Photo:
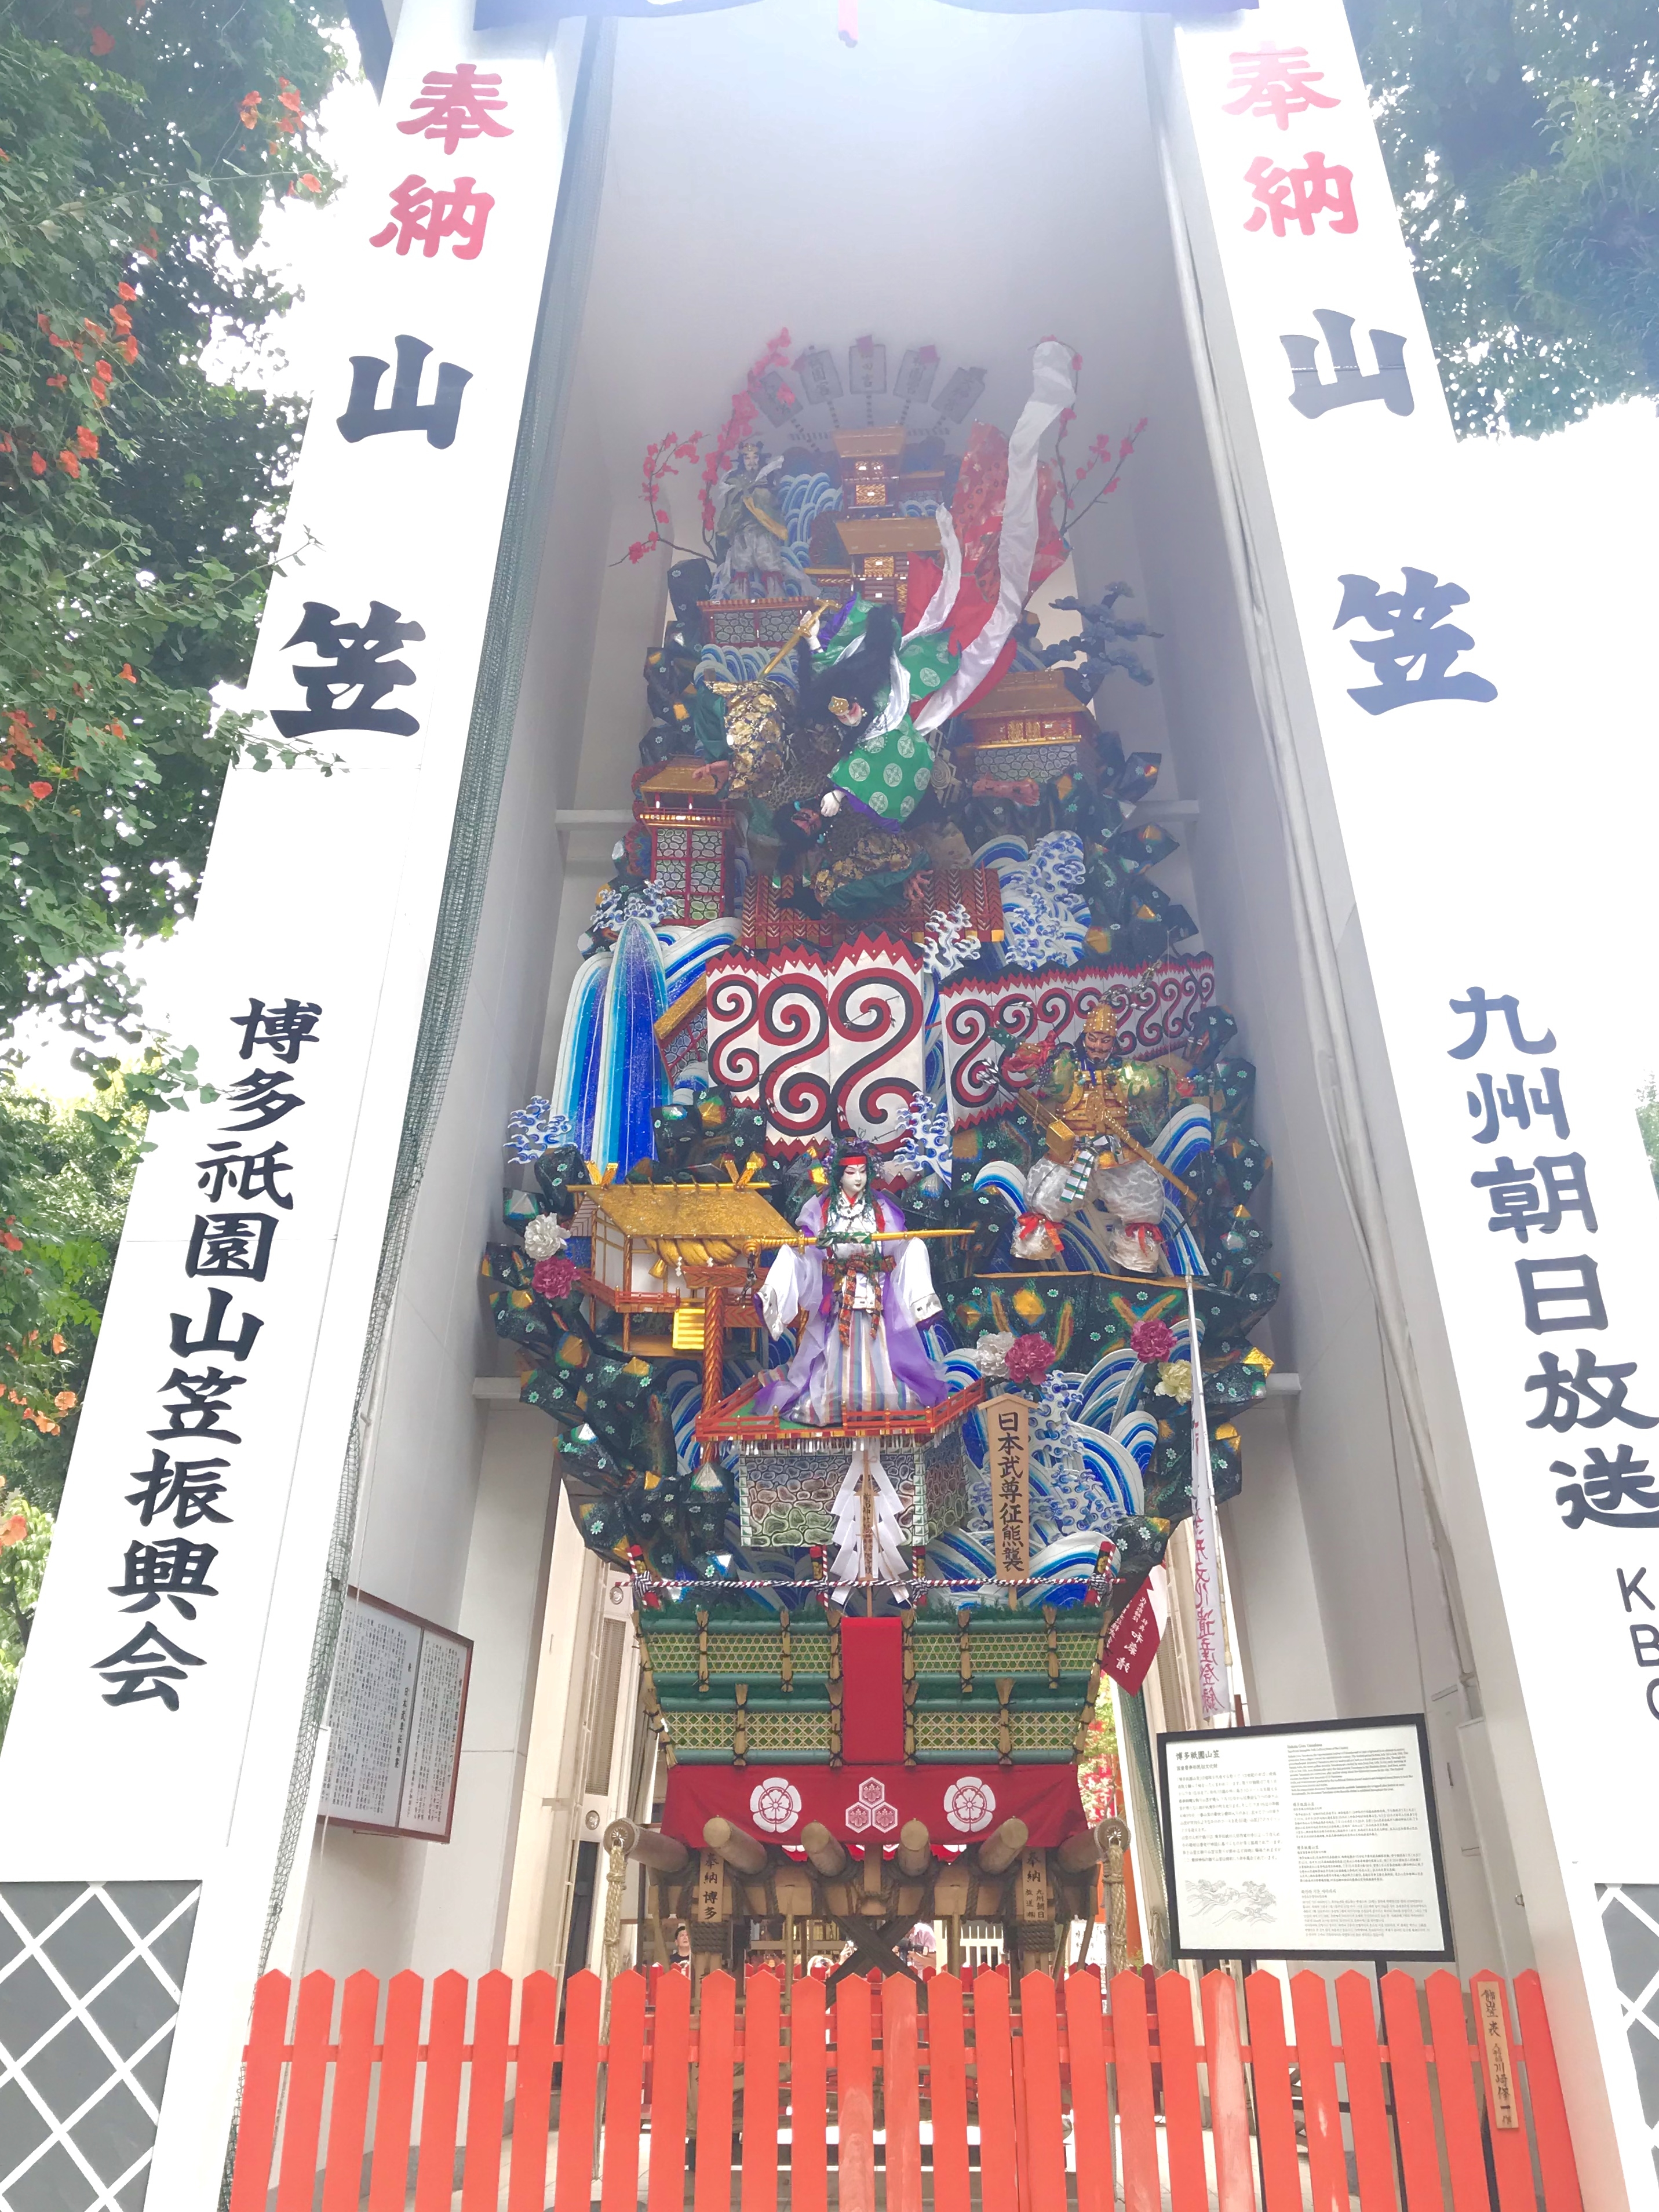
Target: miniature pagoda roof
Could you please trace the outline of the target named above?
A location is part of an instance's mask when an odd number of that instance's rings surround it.
[[[907,432],[902,425],[836,430],[831,435],[838,457],[843,461],[879,459],[896,460],[902,457],[907,442]]]
[[[994,685],[975,696],[959,711],[969,720],[1036,714],[1081,714],[1088,710],[1066,684],[1062,673],[1049,670],[1012,670]]]
[[[918,553],[935,555],[941,551],[939,526],[933,516],[860,517],[854,514],[835,514],[834,526],[850,560],[889,555]]]
[[[751,1239],[772,1244],[793,1242],[797,1231],[757,1191],[726,1185],[612,1184],[592,1188],[580,1194],[624,1236],[644,1237]]]
[[[711,762],[690,756],[676,757],[659,766],[636,771],[632,780],[633,790],[640,796],[669,794],[720,799],[731,773],[731,763],[723,761]]]

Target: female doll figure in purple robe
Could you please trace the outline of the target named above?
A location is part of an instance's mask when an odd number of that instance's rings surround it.
[[[754,1402],[757,1413],[816,1426],[836,1426],[847,1413],[902,1413],[938,1404],[947,1395],[947,1381],[922,1342],[917,1325],[939,1312],[924,1241],[903,1236],[904,1218],[893,1200],[871,1191],[868,1155],[851,1147],[835,1162],[831,1192],[808,1200],[797,1225],[811,1241],[802,1249],[780,1249],[761,1288],[761,1308],[769,1332],[776,1336],[801,1312],[806,1316],[798,1350],[787,1369],[763,1385]]]

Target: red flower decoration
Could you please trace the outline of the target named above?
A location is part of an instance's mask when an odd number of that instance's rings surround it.
[[[538,1293],[556,1300],[567,1295],[573,1285],[576,1270],[574,1261],[566,1255],[556,1255],[537,1262],[532,1279],[533,1288]]]
[[[1054,1363],[1057,1356],[1054,1347],[1041,1334],[1029,1333],[1017,1337],[1005,1356],[1005,1370],[1009,1381],[1021,1383],[1040,1382]]]
[[[94,57],[101,58],[106,56],[113,50],[114,40],[108,31],[102,27],[94,25],[91,27],[90,37],[91,50]]]
[[[1169,1325],[1160,1318],[1153,1317],[1141,1322],[1131,1329],[1130,1344],[1136,1358],[1144,1364],[1154,1364],[1168,1359],[1175,1350],[1176,1338]]]

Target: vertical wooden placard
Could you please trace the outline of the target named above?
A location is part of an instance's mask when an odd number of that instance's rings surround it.
[[[1030,1404],[1024,1397],[1004,1394],[990,1400],[983,1409],[992,1493],[997,1578],[1012,1582],[1026,1577],[1030,1571]]]

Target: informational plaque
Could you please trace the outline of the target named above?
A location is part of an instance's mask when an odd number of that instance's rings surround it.
[[[1439,1960],[1452,1957],[1442,1856],[1424,1723],[1420,1714],[1324,1723],[1299,1723],[1159,1735],[1158,1748],[1173,1951],[1178,1955]]]
[[[330,1744],[319,1815],[361,1830],[447,1843],[451,1830],[472,1647],[471,1640],[357,1590],[347,1594]]]

